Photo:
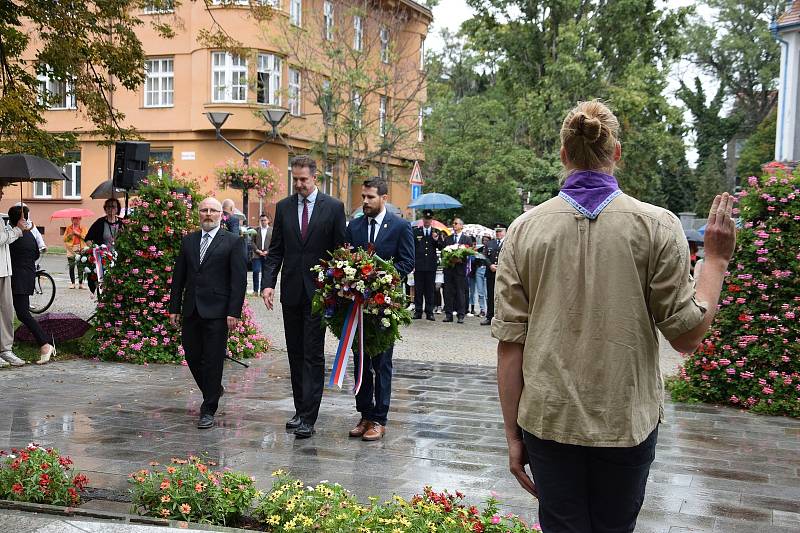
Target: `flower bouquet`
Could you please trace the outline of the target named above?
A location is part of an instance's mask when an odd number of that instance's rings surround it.
[[[87,278],[93,281],[102,281],[103,276],[105,271],[114,266],[117,257],[117,253],[104,244],[83,248],[78,255],[77,260],[80,268],[82,268]]]
[[[228,187],[245,190],[255,189],[260,198],[270,198],[279,191],[281,179],[278,169],[268,161],[265,166],[246,166],[241,162],[235,162],[230,160],[214,169],[220,188]]]
[[[345,335],[345,325],[355,308],[360,307],[363,312],[363,325],[361,333],[363,337],[363,352],[372,357],[384,351],[400,338],[399,326],[411,324],[411,316],[407,308],[400,276],[392,263],[381,258],[371,250],[355,249],[345,246],[334,251],[329,260],[323,260],[311,270],[316,273],[317,288],[312,306],[314,312],[322,315],[323,324],[327,326],[337,338],[343,339]],[[360,338],[355,337],[354,346],[361,350]]]
[[[445,247],[441,253],[441,264],[443,269],[447,269],[455,267],[457,264],[465,262],[466,258],[469,256],[475,256],[477,253],[473,247],[461,244],[453,244]]]

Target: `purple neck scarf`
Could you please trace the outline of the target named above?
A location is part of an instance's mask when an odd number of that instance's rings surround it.
[[[567,202],[580,213],[589,219],[596,219],[600,213],[614,198],[622,193],[615,178],[610,175],[594,171],[580,171],[570,174],[559,192],[559,196]]]

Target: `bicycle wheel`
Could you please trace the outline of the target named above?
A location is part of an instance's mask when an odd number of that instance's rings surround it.
[[[55,283],[51,275],[43,271],[37,272],[35,280],[34,292],[30,297],[30,311],[37,314],[42,313],[49,308],[54,300],[56,291]]]

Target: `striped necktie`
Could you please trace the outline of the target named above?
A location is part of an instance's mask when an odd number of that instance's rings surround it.
[[[211,239],[210,238],[210,234],[206,232],[203,236],[200,249],[200,263],[202,264],[204,257]]]

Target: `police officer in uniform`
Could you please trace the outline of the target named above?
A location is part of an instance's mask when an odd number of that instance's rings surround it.
[[[500,253],[507,228],[507,224],[497,224],[495,230],[496,234],[496,238],[489,241],[486,245],[484,251],[486,258],[487,267],[485,275],[487,290],[487,313],[485,318],[480,325],[491,325],[492,318],[494,314],[495,302],[494,302],[496,271]]]
[[[414,281],[415,287],[414,303],[415,307],[414,319],[422,319],[422,314],[424,297],[424,309],[427,320],[436,321],[433,314],[435,277],[438,263],[437,250],[444,248],[444,235],[438,230],[432,227],[433,213],[426,209],[423,213],[423,225],[414,227],[415,257]]]

